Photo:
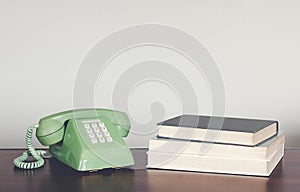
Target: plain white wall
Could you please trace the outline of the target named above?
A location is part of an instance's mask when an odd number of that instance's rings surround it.
[[[299,48],[300,42],[299,1],[286,0],[258,1],[233,0],[177,1],[172,0],[158,1],[112,1],[20,1],[0,1],[0,63],[1,67],[0,78],[1,93],[0,106],[0,128],[2,132],[0,136],[0,148],[6,148],[25,147],[24,141],[26,126],[36,123],[43,116],[60,111],[73,108],[73,88],[77,71],[82,61],[88,52],[97,42],[113,32],[129,26],[146,23],[164,24],[176,27],[192,35],[205,45],[216,60],[224,82],[226,99],[226,116],[237,116],[259,118],[276,119],[280,121],[280,128],[287,133],[287,146],[300,146],[300,135],[299,131],[300,123],[300,65]],[[200,113],[208,115],[211,111],[211,105],[209,89],[204,80],[199,82],[188,62],[175,53],[156,47],[143,47],[138,49],[128,51],[113,61],[110,69],[115,73],[120,73],[125,69],[120,69],[118,64],[125,62],[129,65],[144,58],[166,60],[184,72],[194,82],[201,107]],[[161,92],[160,97],[154,98],[163,100],[167,109],[167,116],[174,116],[181,111],[176,97],[162,85],[144,84],[147,89],[140,87],[128,102],[138,121],[147,121],[149,114],[143,108],[148,108],[151,101],[151,92]],[[145,146],[146,138],[135,138],[131,146]],[[100,101],[95,100],[96,106],[105,107],[107,97]],[[104,93],[95,87],[95,95]]]

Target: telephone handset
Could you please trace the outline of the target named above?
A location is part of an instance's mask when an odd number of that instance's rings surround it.
[[[98,170],[106,168],[123,167],[133,165],[134,161],[131,152],[123,139],[123,137],[127,136],[130,129],[130,121],[125,113],[118,111],[106,109],[77,109],[58,113],[42,118],[37,125],[28,128],[26,136],[26,143],[28,148],[28,152],[24,152],[23,155],[15,159],[14,163],[17,167],[25,169],[31,169],[43,166],[45,160],[41,157],[46,153],[44,151],[36,150],[32,147],[31,140],[33,131],[36,127],[36,136],[40,143],[45,146],[49,146],[49,151],[51,155],[67,165],[79,171],[87,171]],[[28,153],[32,155],[36,162],[25,162],[28,156]]]

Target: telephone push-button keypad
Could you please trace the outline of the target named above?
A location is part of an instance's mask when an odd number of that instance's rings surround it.
[[[85,128],[88,135],[90,139],[93,144],[102,143],[112,142],[113,140],[110,134],[110,133],[104,123],[105,122],[83,122],[84,128]]]

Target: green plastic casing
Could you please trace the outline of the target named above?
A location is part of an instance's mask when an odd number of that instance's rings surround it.
[[[107,168],[116,168],[134,165],[133,157],[131,152],[123,138],[127,136],[130,129],[130,123],[126,114],[119,111],[104,109],[80,109],[78,110],[71,110],[55,114],[42,118],[39,122],[39,127],[37,130],[36,135],[41,144],[46,146],[50,145],[49,150],[52,156],[67,165],[79,171],[88,171],[99,170]],[[99,143],[93,143],[89,134],[84,124],[91,122],[104,123],[112,139],[110,142]]]

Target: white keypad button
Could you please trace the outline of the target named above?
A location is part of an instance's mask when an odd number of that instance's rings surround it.
[[[100,138],[98,138],[100,143],[105,143],[105,139],[102,137]]]
[[[112,142],[113,141],[112,137],[108,136],[109,137],[106,137],[107,142]]]
[[[92,138],[91,140],[93,144],[97,144],[98,142],[99,141],[95,138]]]
[[[95,138],[95,134],[93,133],[89,133],[89,137],[91,138]]]
[[[101,128],[105,126],[106,125],[102,122],[100,122],[99,125]]]
[[[97,123],[92,123],[92,127],[94,128],[98,127]]]
[[[98,136],[96,137],[104,137],[101,135],[103,134],[99,132],[95,134]]]
[[[104,134],[106,137],[110,136],[110,133],[108,132],[104,132]]]
[[[95,133],[99,133],[100,131],[101,130],[97,127],[98,128],[93,128],[93,129]]]
[[[103,132],[107,132],[107,128],[105,127],[101,127],[101,128]]]
[[[85,129],[86,128],[90,128],[90,125],[88,124],[84,124]]]

